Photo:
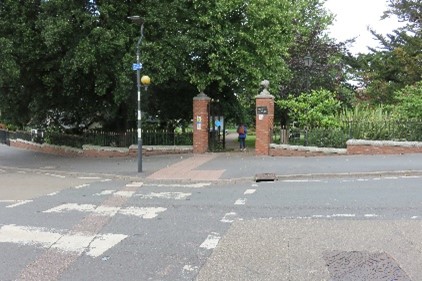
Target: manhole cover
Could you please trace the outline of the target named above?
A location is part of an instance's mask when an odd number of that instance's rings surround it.
[[[364,251],[331,251],[329,252],[324,252],[323,256],[329,271],[331,279],[330,281],[354,281],[359,280],[382,281],[389,281],[393,280],[398,281],[412,281],[409,277],[399,265],[396,260],[386,253],[382,252],[378,253],[372,253]]]
[[[265,181],[275,181],[276,177],[277,176],[273,173],[259,173],[261,174],[256,174],[255,176],[255,180],[256,182]]]

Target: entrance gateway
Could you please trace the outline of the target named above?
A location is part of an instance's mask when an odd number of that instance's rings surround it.
[[[225,148],[225,128],[224,117],[219,102],[213,101],[204,93],[202,92],[193,98],[193,153],[200,154]],[[268,92],[269,80],[263,80],[260,85],[264,88],[256,98],[256,132],[255,155],[269,155],[270,144],[271,140],[274,123],[274,97]]]

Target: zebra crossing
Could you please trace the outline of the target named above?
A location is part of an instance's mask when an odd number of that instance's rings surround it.
[[[95,231],[91,231],[89,226],[83,226],[83,222],[76,228],[60,229],[27,225],[11,224],[0,224],[0,243],[10,243],[20,245],[31,246],[80,255],[84,255],[95,258],[100,256],[110,249],[118,244],[130,235],[122,233],[100,233],[99,228]],[[101,223],[101,217],[106,217],[110,218],[120,215],[137,219],[148,220],[155,219],[167,211],[167,207],[155,206],[128,206],[128,203],[131,198],[147,201],[154,200],[187,200],[193,193],[170,190],[172,191],[154,192],[142,192],[143,182],[130,182],[122,188],[108,189],[104,189],[98,192],[94,192],[89,195],[94,201],[102,200],[102,203],[94,202],[90,203],[70,202],[55,205],[41,211],[40,214],[49,215],[59,214],[63,216],[78,213],[88,215],[90,223],[97,220]],[[28,207],[38,199],[31,200],[0,200],[0,208],[18,208],[24,205]],[[166,185],[160,184],[159,188],[167,187],[172,188],[176,187],[193,188],[198,188],[209,186],[209,183],[195,183],[197,184],[177,185]],[[74,190],[80,190],[89,191],[92,183],[84,183],[73,187]],[[108,182],[111,180],[105,179],[88,177],[87,180],[98,180],[98,182]],[[53,197],[57,196],[62,192],[53,192],[44,196],[47,197]],[[83,219],[87,221],[87,216]]]

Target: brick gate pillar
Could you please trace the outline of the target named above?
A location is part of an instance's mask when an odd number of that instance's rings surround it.
[[[208,151],[209,126],[209,115],[208,110],[209,104],[211,99],[206,95],[202,92],[193,98],[193,153],[204,153]]]
[[[260,83],[264,88],[260,94],[256,96],[256,131],[255,154],[258,155],[269,155],[270,146],[272,135],[274,120],[274,96],[271,95],[267,89],[269,85],[269,81],[265,80]]]

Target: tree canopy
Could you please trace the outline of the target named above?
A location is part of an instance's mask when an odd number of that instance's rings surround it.
[[[374,37],[379,41],[381,48],[377,49],[372,48],[370,54],[362,54],[357,58],[357,62],[353,65],[361,79],[363,85],[366,89],[366,94],[365,98],[374,103],[395,103],[394,93],[402,89],[408,85],[413,85],[422,79],[422,36],[421,25],[422,3],[418,0],[391,0],[389,3],[389,10],[385,11],[384,18],[394,15],[404,24],[385,37],[374,30],[370,30]]]
[[[25,1],[3,0],[0,4],[0,101],[1,120],[23,127],[46,125],[81,130],[98,121],[105,127],[122,130],[135,125],[136,117],[136,76],[130,65],[135,61],[136,44],[140,35],[140,29],[126,17],[138,14],[145,19],[144,38],[140,47],[143,74],[148,74],[153,82],[148,91],[142,91],[142,113],[162,121],[189,123],[191,118],[192,98],[201,91],[222,102],[229,118],[241,118],[243,108],[253,105],[251,101],[258,92],[260,80],[267,79],[271,81],[271,92],[280,98],[313,90],[325,89],[335,93],[338,99],[344,98],[347,78],[347,49],[343,43],[336,43],[324,33],[334,18],[323,7],[324,0],[210,0],[147,0],[129,1],[93,0],[31,0]],[[421,71],[420,36],[420,4],[418,0],[391,1],[389,13],[397,14],[410,23],[389,37],[383,38],[386,50],[358,58],[354,63],[369,89],[387,88],[398,89],[420,80]],[[309,53],[315,63],[307,69],[301,60]]]

